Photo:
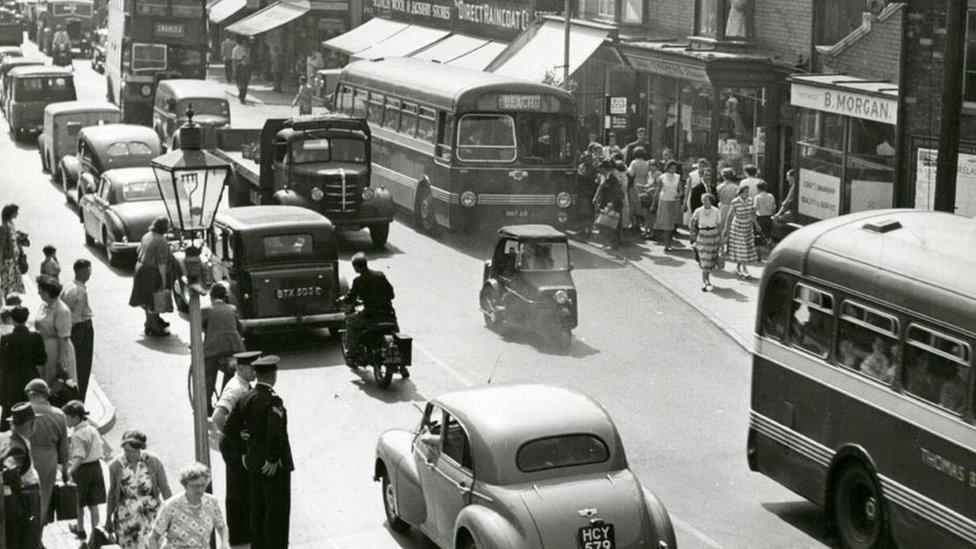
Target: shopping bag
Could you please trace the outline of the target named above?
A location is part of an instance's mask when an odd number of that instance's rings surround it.
[[[599,212],[595,220],[594,224],[600,227],[614,230],[618,228],[620,224],[621,215],[608,206]]]
[[[154,293],[153,296],[154,309],[156,313],[169,313],[173,312],[173,304],[171,292],[167,289],[163,289]]]
[[[29,269],[29,266],[26,254],[23,252],[21,252],[18,257],[17,262],[18,269],[21,275],[26,275]]]
[[[115,540],[114,535],[110,534],[100,527],[95,527],[88,541],[88,549],[108,549],[111,547],[119,547],[115,545]]]
[[[67,373],[62,370],[57,373],[55,378],[50,385],[50,396],[49,401],[55,407],[60,408],[72,400],[78,399],[80,395],[76,382],[68,377]]]
[[[77,519],[77,486],[72,483],[66,483],[59,482],[55,484],[52,500],[53,502],[55,516],[57,521],[68,520],[73,520]]]

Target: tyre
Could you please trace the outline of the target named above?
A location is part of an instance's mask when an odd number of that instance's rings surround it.
[[[889,534],[884,501],[878,484],[872,474],[860,465],[852,465],[845,468],[840,472],[833,495],[832,509],[841,547],[848,549],[882,549],[888,547]]]
[[[410,525],[404,521],[396,514],[395,493],[388,474],[384,472],[382,476],[382,491],[384,507],[386,518],[389,525],[392,530],[399,533],[404,533],[409,530]]]
[[[414,213],[415,217],[415,223],[425,232],[431,235],[435,235],[438,229],[435,213],[435,202],[428,186],[425,185],[420,188],[418,195]]]
[[[96,246],[96,242],[94,238],[90,235],[85,224],[84,215],[83,213],[80,213],[81,221],[84,233],[85,241],[86,246],[92,247]]]
[[[114,236],[104,226],[102,229],[102,242],[107,259],[110,266],[118,268],[123,266],[125,258],[121,254],[112,251],[112,246],[115,242]]]
[[[61,186],[63,192],[67,200],[71,203],[70,184],[69,186],[68,176],[65,170],[61,170],[61,174],[60,178]]]
[[[368,227],[371,240],[374,246],[379,248],[384,247],[387,242],[390,228],[389,222],[385,224],[377,225],[372,225]]]
[[[47,157],[43,148],[39,147],[39,156],[40,156],[42,172],[47,173],[51,171],[47,161]]]
[[[375,381],[380,388],[386,389],[391,385],[395,369],[382,365],[373,365],[373,376]]]
[[[486,326],[492,329],[497,329],[501,322],[500,314],[498,310],[498,303],[493,291],[489,288],[482,291],[480,303],[484,321]]]

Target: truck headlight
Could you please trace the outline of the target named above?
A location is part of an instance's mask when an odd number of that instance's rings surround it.
[[[569,297],[567,292],[563,290],[559,290],[554,293],[554,299],[558,304],[563,305],[567,304],[569,301]]]
[[[372,188],[368,187],[362,191],[362,196],[363,200],[368,201],[373,199],[375,193]]]
[[[460,195],[460,201],[461,205],[467,208],[471,208],[477,204],[477,196],[474,192],[470,191],[466,191]]]
[[[148,85],[143,85],[140,89],[141,94],[145,97],[149,97],[150,96],[152,92],[152,88]]]
[[[314,187],[310,192],[310,196],[314,201],[318,201],[322,200],[324,196],[324,192],[318,187]]]
[[[571,195],[567,192],[563,191],[557,195],[555,200],[558,207],[564,209],[568,208],[572,204],[572,199]]]

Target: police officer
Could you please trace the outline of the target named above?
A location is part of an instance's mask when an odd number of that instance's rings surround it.
[[[250,490],[250,541],[252,549],[277,549],[288,547],[290,507],[290,477],[294,467],[287,431],[287,414],[281,398],[274,392],[279,357],[267,354],[251,363],[256,375],[256,385],[241,398],[231,413],[224,430],[226,436],[234,444],[244,448],[243,462],[249,476]]]
[[[235,444],[236,439],[225,436],[224,430],[230,416],[240,400],[251,388],[256,376],[252,363],[262,355],[261,351],[247,351],[234,354],[236,369],[234,376],[223,388],[211,418],[211,425],[219,435],[219,448],[225,463],[226,481],[226,489],[225,502],[229,535],[229,544],[233,546],[248,544],[250,538],[249,493],[248,473],[243,464],[244,448],[239,444]]]
[[[365,253],[359,252],[354,255],[351,262],[354,269],[358,276],[354,280],[346,298],[351,304],[358,300],[363,303],[363,311],[347,315],[346,322],[345,347],[349,355],[355,360],[358,349],[358,338],[361,331],[373,322],[388,320],[395,321],[396,317],[392,302],[394,298],[394,289],[382,272],[369,269]]]
[[[12,430],[0,435],[0,472],[3,478],[5,538],[7,548],[36,549],[41,547],[42,524],[41,526],[39,477],[32,463],[29,442],[33,429],[36,415],[29,403],[21,402],[11,408],[11,420]]]

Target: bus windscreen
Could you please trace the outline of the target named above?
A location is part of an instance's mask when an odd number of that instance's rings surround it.
[[[563,115],[518,113],[514,114],[474,114],[462,116],[458,128],[458,158],[463,161],[486,162],[520,162],[530,164],[554,164],[567,163],[572,161],[571,120]]]

